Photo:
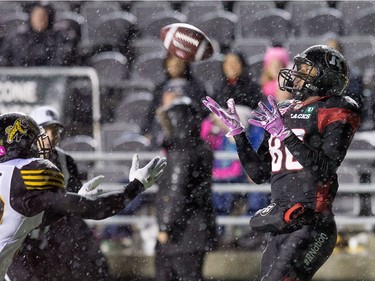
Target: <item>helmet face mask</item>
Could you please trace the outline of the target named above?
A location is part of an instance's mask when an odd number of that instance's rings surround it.
[[[43,139],[48,138],[45,134],[44,131],[31,117],[24,114],[15,112],[16,113],[9,113],[0,115],[0,162],[3,162],[17,158],[25,158],[23,159],[38,157],[48,158],[52,151],[44,147]]]
[[[302,53],[294,57],[294,65],[292,69],[281,69],[279,73],[279,89],[290,92],[295,99],[303,101],[310,96],[327,96],[340,95],[346,87],[348,82],[348,66],[344,57],[336,50],[323,45],[317,45],[309,48]],[[304,81],[302,87],[300,81]]]
[[[37,150],[38,157],[46,159],[50,159],[54,150],[50,140],[49,136],[47,136],[43,127],[41,126],[39,127],[41,132],[40,134],[37,138],[35,143],[34,144]],[[45,143],[49,143],[50,144],[46,146]]]

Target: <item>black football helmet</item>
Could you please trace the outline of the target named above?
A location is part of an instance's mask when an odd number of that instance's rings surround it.
[[[51,150],[44,147],[43,140],[44,139],[49,137],[45,135],[44,129],[37,124],[36,121],[26,114],[15,112],[0,115],[0,163],[17,158],[25,158],[39,157],[48,158],[51,152]]]
[[[185,97],[175,99],[166,111],[166,116],[169,122],[169,138],[173,140],[176,144],[180,143],[185,147],[187,142],[192,141],[199,139],[200,131],[200,116],[197,109],[195,105],[189,97]]]
[[[294,65],[292,69],[281,69],[279,73],[279,89],[290,92],[295,99],[303,101],[310,96],[328,96],[341,95],[348,83],[349,71],[348,65],[343,55],[338,51],[330,47],[323,45],[316,45],[311,47],[310,47],[300,54],[296,55],[294,58]],[[316,76],[313,76],[308,73],[303,73],[299,72],[302,64],[305,64],[314,67],[318,72]],[[301,80],[305,82],[301,89],[296,89],[294,83],[296,79]]]

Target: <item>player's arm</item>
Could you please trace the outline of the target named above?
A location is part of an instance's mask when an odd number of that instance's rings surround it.
[[[13,200],[12,205],[17,211],[27,216],[32,216],[44,211],[63,215],[69,214],[92,219],[101,219],[115,214],[123,209],[128,201],[132,200],[136,196],[154,183],[163,171],[166,165],[166,159],[163,157],[156,157],[147,164],[143,168],[139,168],[139,160],[138,155],[134,155],[131,169],[129,175],[130,183],[123,188],[115,191],[99,187],[99,182],[101,177],[94,178],[84,185],[79,192],[81,194],[68,193],[64,188],[64,178],[62,173],[53,165],[48,161],[32,162],[30,166],[25,167],[21,170],[15,168],[12,179]]]
[[[66,215],[73,215],[88,219],[102,219],[114,215],[124,209],[125,206],[140,193],[146,189],[139,180],[134,180],[124,187],[124,192],[116,195],[112,195],[92,200],[74,193],[67,192],[63,189],[56,191],[58,192],[44,191],[29,192],[25,199],[25,206],[27,209],[38,213],[43,211]]]
[[[236,143],[238,156],[244,169],[253,182],[259,184],[264,183],[268,181],[270,177],[271,173],[271,159],[270,155],[268,151],[268,138],[264,138],[257,152],[253,149],[245,133],[241,133],[241,134],[234,136]]]

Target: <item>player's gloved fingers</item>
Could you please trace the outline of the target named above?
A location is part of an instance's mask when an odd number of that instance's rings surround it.
[[[248,123],[250,123],[252,125],[259,127],[264,128],[264,123],[261,121],[250,118],[249,120],[248,118]]]
[[[153,158],[145,167],[148,171],[153,170],[156,168],[158,163],[159,163],[160,159],[160,158],[161,157],[157,156]]]
[[[231,98],[227,100],[228,112],[230,114],[236,114],[236,112],[235,103],[233,98]]]
[[[262,121],[265,121],[267,118],[267,116],[258,111],[254,110],[252,112],[253,117],[254,117]]]
[[[263,102],[259,102],[258,105],[259,107],[263,112],[265,116],[270,117],[272,116],[272,112],[270,110]]]
[[[272,111],[277,111],[278,109],[276,99],[275,101],[274,97],[270,96],[267,97],[269,98],[267,98],[270,105],[272,109]]]
[[[156,168],[154,168],[158,171],[162,170],[166,167],[167,163],[166,158],[164,157],[160,157],[156,165]]]
[[[208,96],[206,96],[207,101],[213,106],[219,109],[220,108],[221,108],[220,106],[215,100]]]
[[[162,170],[158,171],[154,176],[154,178],[153,182],[155,182],[159,179],[162,174],[164,170]]]
[[[132,160],[132,165],[131,167],[135,170],[139,169],[139,156],[138,154],[134,154]]]
[[[88,181],[87,183],[83,184],[84,190],[88,191],[92,191],[93,190],[99,185],[100,185],[105,177],[102,175],[100,175]]]
[[[206,105],[206,107],[213,113],[219,117],[221,116],[221,114],[219,110],[215,107],[214,107],[210,104]]]

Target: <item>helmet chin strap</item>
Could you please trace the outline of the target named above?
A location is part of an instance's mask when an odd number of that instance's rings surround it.
[[[294,99],[299,101],[303,101],[307,99],[310,96],[314,95],[312,91],[305,87],[301,88],[303,89],[293,89],[292,93],[291,93]]]
[[[310,84],[305,83],[302,87],[301,89],[293,89],[291,94],[295,100],[303,101],[307,99],[308,97],[317,95],[317,87],[314,86]]]

